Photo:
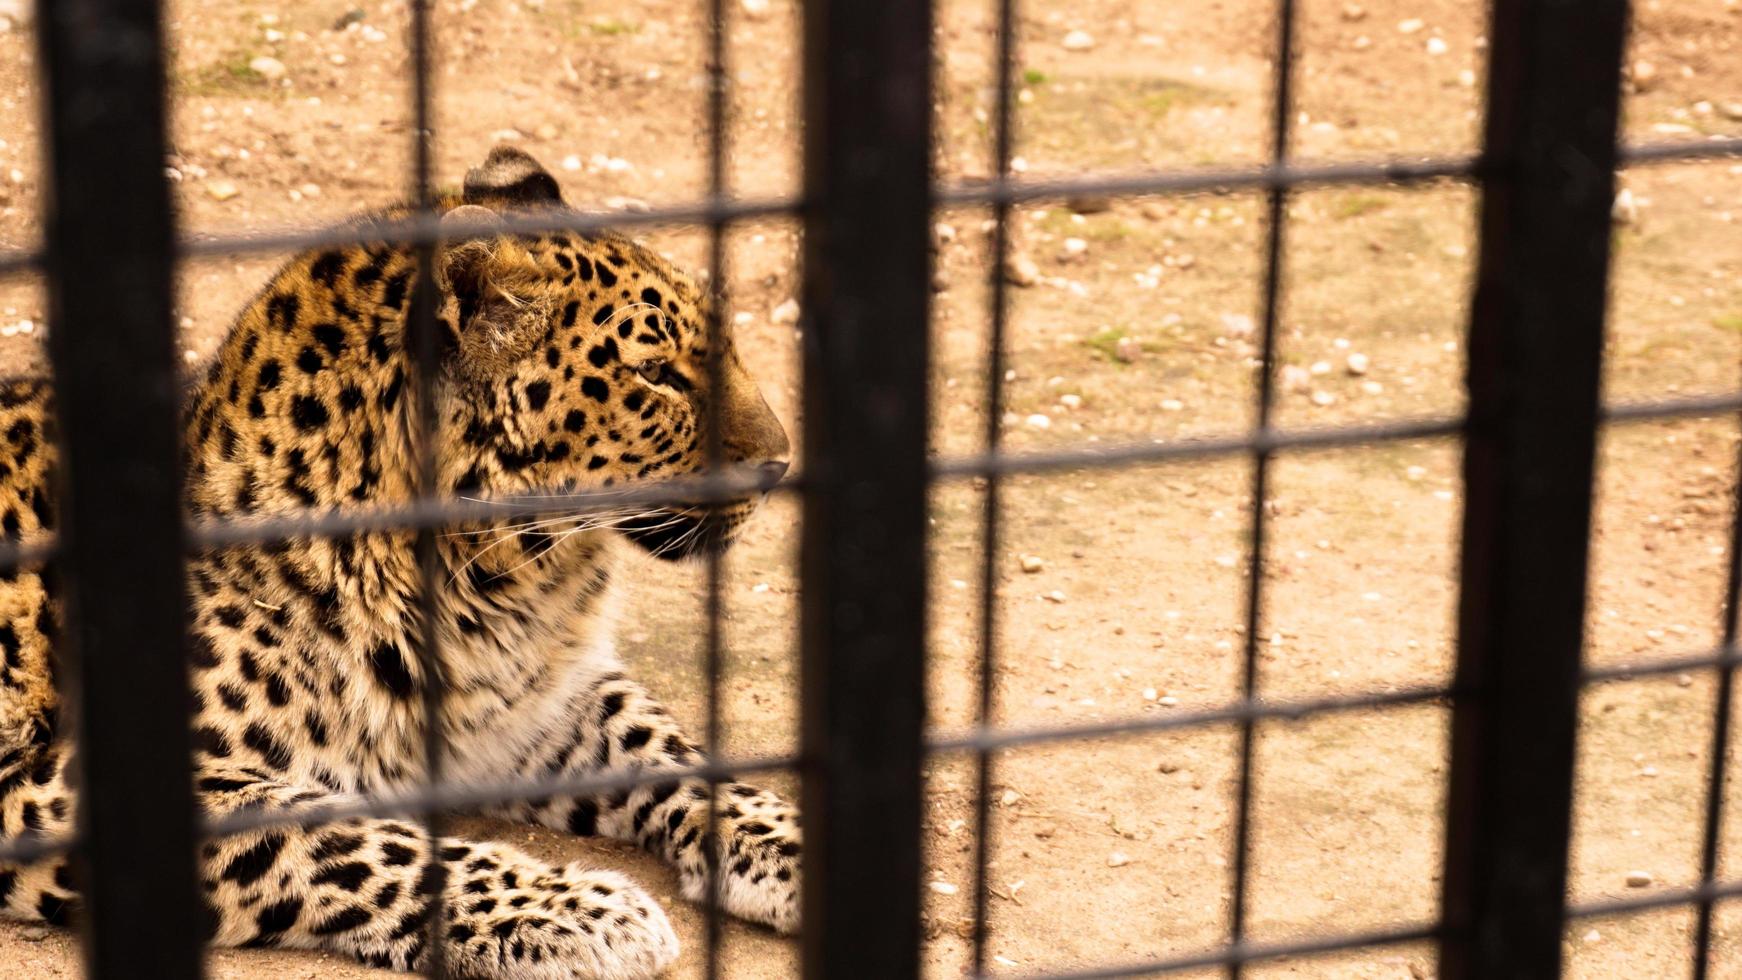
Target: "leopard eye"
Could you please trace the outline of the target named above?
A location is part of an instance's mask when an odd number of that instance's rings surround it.
[[[643,379],[652,384],[662,384],[667,374],[668,362],[661,360],[649,360],[637,366],[636,371]]]

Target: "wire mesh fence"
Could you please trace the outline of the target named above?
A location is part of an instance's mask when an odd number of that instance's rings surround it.
[[[1231,724],[1238,730],[1225,944],[1198,954],[1044,975],[1111,978],[1220,968],[1234,978],[1259,961],[1432,940],[1446,978],[1559,975],[1566,921],[1682,905],[1695,910],[1694,975],[1709,972],[1714,904],[1742,887],[1719,878],[1718,847],[1734,672],[1742,526],[1733,516],[1721,645],[1637,668],[1582,667],[1594,451],[1600,426],[1742,411],[1742,393],[1605,406],[1598,397],[1616,168],[1742,155],[1739,139],[1627,147],[1616,141],[1626,3],[1555,5],[1493,0],[1484,149],[1475,157],[1313,165],[1292,158],[1296,3],[1278,0],[1268,161],[1256,168],[1029,182],[1011,174],[1017,2],[998,0],[991,181],[940,187],[932,178],[933,10],[926,0],[804,2],[804,191],[798,200],[742,200],[725,192],[727,5],[708,0],[708,196],[695,204],[628,215],[507,216],[510,235],[697,223],[709,230],[709,282],[723,289],[726,231],[752,217],[799,216],[804,228],[804,474],[780,483],[726,466],[717,424],[706,424],[707,474],[645,487],[476,501],[443,498],[435,481],[432,385],[419,386],[419,496],[410,505],[183,522],[170,284],[176,260],[358,243],[350,226],[178,241],[164,181],[163,42],[156,2],[44,3],[40,28],[54,188],[44,250],[0,255],[0,274],[42,270],[50,283],[54,375],[67,477],[55,540],[0,547],[6,568],[51,565],[64,580],[70,689],[78,691],[83,788],[74,839],[19,838],[0,849],[14,865],[72,851],[83,862],[91,976],[194,976],[200,971],[195,841],[277,826],[313,826],[368,815],[418,816],[438,838],[445,814],[507,801],[606,793],[691,776],[716,789],[729,775],[794,768],[803,776],[806,825],[803,961],[806,976],[915,976],[920,966],[922,766],[935,753],[968,753],[975,773],[972,973],[987,975],[988,869],[997,852],[988,809],[1000,752],[1023,746]],[[708,505],[754,490],[802,498],[802,750],[796,755],[490,784],[445,782],[436,532],[453,524],[657,503]],[[1265,216],[1253,430],[1237,437],[1008,453],[1002,443],[1011,211],[1020,204],[1079,196],[1182,194],[1209,190],[1262,192]],[[199,817],[191,803],[183,566],[189,551],[390,530],[414,532],[421,571],[425,789],[361,802]],[[1002,484],[1021,474],[1243,457],[1253,466],[1239,698],[1217,708],[1096,723],[1010,730],[995,725]],[[1279,454],[1434,437],[1461,439],[1465,454],[1458,658],[1454,683],[1295,701],[1265,698],[1258,646],[1265,619],[1266,493]],[[1321,429],[1275,427],[1279,307],[1291,193],[1322,185],[1415,185],[1452,178],[1481,188],[1480,252],[1469,337],[1467,414]],[[1436,920],[1279,943],[1254,942],[1249,928],[1255,727],[1263,721],[1449,701],[1453,713],[1441,915]],[[1566,900],[1577,698],[1589,683],[1695,669],[1715,670],[1718,681],[1698,886],[1569,908]],[[984,453],[941,460],[927,457],[931,215],[940,206],[986,206],[992,217]],[[983,477],[977,719],[966,733],[926,733],[927,488]],[[411,23],[413,154],[406,195],[419,210],[371,231],[415,248],[418,286],[409,315],[422,378],[436,376],[434,249],[457,231],[432,207],[430,6],[413,0]],[[721,582],[718,553],[708,552],[705,749],[720,744]],[[706,975],[719,973],[719,910],[708,904]],[[440,908],[430,918],[429,973],[443,973]]]

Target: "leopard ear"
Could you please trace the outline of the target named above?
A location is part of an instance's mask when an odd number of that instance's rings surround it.
[[[437,282],[460,302],[462,309],[474,308],[486,292],[491,264],[506,226],[499,213],[485,207],[467,204],[455,207],[444,214],[440,220],[441,244],[435,263]]]
[[[494,148],[481,166],[467,171],[463,186],[463,199],[468,205],[496,202],[518,205],[561,204],[561,192],[555,179],[532,157],[512,145],[500,144]]]

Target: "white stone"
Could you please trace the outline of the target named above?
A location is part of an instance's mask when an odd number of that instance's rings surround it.
[[[226,180],[209,181],[205,186],[206,193],[211,197],[221,202],[229,200],[237,196],[241,192],[233,182]]]
[[[1417,33],[1425,27],[1425,22],[1419,18],[1409,18],[1398,23],[1397,29],[1400,33],[1409,34]]]
[[[1064,239],[1063,246],[1064,254],[1069,257],[1078,257],[1083,255],[1088,250],[1088,244],[1084,239],[1072,237]]]
[[[267,81],[276,81],[286,76],[288,71],[285,65],[279,59],[268,56],[259,56],[252,59],[249,63],[249,69]]]
[[[1313,404],[1320,407],[1327,407],[1336,403],[1336,396],[1332,393],[1323,390],[1313,392],[1310,397]]]
[[[760,20],[766,18],[771,12],[771,5],[769,0],[741,0],[741,8],[745,15],[753,20]]]
[[[1115,868],[1125,866],[1131,862],[1129,856],[1120,851],[1115,851],[1110,854],[1107,860],[1107,866]]]
[[[1021,571],[1032,574],[1042,571],[1044,567],[1044,561],[1040,557],[1033,555],[1022,555],[1019,560]]]
[[[1068,409],[1074,410],[1081,407],[1082,403],[1082,399],[1080,395],[1067,393],[1059,397],[1059,404]]]
[[[1280,377],[1284,391],[1298,393],[1309,389],[1311,382],[1311,375],[1307,369],[1296,365],[1286,365],[1281,369]]]
[[[1628,71],[1629,77],[1636,89],[1643,91],[1649,90],[1657,80],[1658,71],[1654,63],[1641,59],[1633,62]]]
[[[1256,326],[1252,317],[1244,314],[1224,313],[1219,316],[1224,331],[1227,335],[1238,338],[1250,338],[1256,331]]]
[[[1429,55],[1436,56],[1440,56],[1445,54],[1449,51],[1449,47],[1446,41],[1439,37],[1430,37],[1426,43],[1426,50]]]
[[[1368,356],[1359,352],[1352,352],[1345,358],[1345,368],[1348,374],[1355,376],[1365,375],[1369,369],[1370,365]]]
[[[795,324],[800,320],[801,310],[796,299],[788,298],[773,309],[770,314],[770,322],[779,325],[790,325]]]
[[[1038,413],[1027,416],[1024,423],[1030,428],[1038,430],[1045,430],[1051,427],[1051,419],[1044,414]]]
[[[1088,32],[1080,30],[1073,30],[1066,34],[1062,41],[1062,46],[1069,51],[1082,52],[1091,50],[1095,45],[1095,40]]]
[[[1033,260],[1024,255],[1014,254],[1007,259],[1005,266],[1005,273],[1008,281],[1020,287],[1029,287],[1035,285],[1039,279],[1039,268]]]
[[[959,890],[957,886],[948,882],[938,881],[929,882],[929,886],[932,891],[939,894],[948,896],[957,894]]]
[[[1650,886],[1654,881],[1654,877],[1650,872],[1642,870],[1634,870],[1627,873],[1625,880],[1627,886],[1633,888],[1642,888]]]
[[[1612,209],[1612,218],[1617,224],[1630,225],[1638,222],[1639,212],[1637,201],[1629,188],[1621,188],[1615,197]]]

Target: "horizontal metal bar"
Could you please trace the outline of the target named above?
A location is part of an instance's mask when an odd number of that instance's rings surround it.
[[[939,205],[961,206],[999,202],[1013,203],[1078,196],[1121,196],[1320,185],[1406,183],[1479,176],[1480,161],[1472,155],[1418,160],[1313,164],[1184,172],[1158,172],[1069,181],[996,181],[940,187],[936,195]],[[664,224],[693,224],[798,214],[805,205],[799,198],[722,199],[644,211],[508,217],[508,230],[519,233],[578,232]],[[311,228],[288,228],[247,235],[191,237],[181,243],[179,251],[183,257],[204,257],[336,246],[386,238],[407,244],[442,238],[438,216],[422,215],[381,223],[363,234],[354,222]],[[1638,164],[1742,155],[1742,139],[1724,139],[1643,144],[1621,149],[1622,163]],[[0,276],[41,268],[43,256],[37,248],[0,251]]]
[[[502,233],[535,235],[559,232],[583,233],[666,224],[700,225],[752,218],[797,215],[803,208],[802,200],[790,198],[740,199],[722,198],[640,212],[608,212],[542,211],[505,213],[486,223],[451,219],[445,226],[439,212],[414,213],[400,218],[368,222],[350,221],[323,227],[278,230],[239,236],[192,237],[181,244],[181,256],[191,258],[343,246],[356,243],[386,241],[405,244],[422,244],[470,236],[487,237]]]
[[[433,499],[389,507],[301,512],[261,519],[203,522],[191,528],[191,543],[196,547],[221,547],[301,536],[333,536],[358,532],[403,530],[487,521],[505,517],[568,514],[580,515],[629,506],[669,505],[698,506],[753,493],[791,492],[803,486],[801,477],[796,476],[774,483],[754,467],[731,467],[714,474],[663,481],[623,489],[480,499]]]
[[[1603,899],[1568,906],[1566,914],[1569,919],[1604,917],[1698,903],[1704,901],[1715,901],[1742,896],[1742,879],[1684,888],[1656,891],[1634,898]]]
[[[1437,941],[1443,936],[1440,923],[1426,923],[1322,938],[1268,943],[1243,942],[1208,951],[1170,959],[1059,973],[1025,974],[1023,980],[1101,980],[1182,972],[1188,970],[1289,958],[1321,955],[1357,949],[1390,946],[1414,942]]]
[[[1695,670],[1742,665],[1742,648],[1721,646],[1707,651],[1651,661],[1643,664],[1608,666],[1584,669],[1581,676],[1581,684],[1591,684],[1656,676]]]
[[[1315,185],[1409,183],[1477,176],[1478,159],[1469,155],[1425,160],[1315,164],[1291,164],[1192,171],[1162,171],[1096,178],[1061,180],[1030,180],[1008,179],[939,187],[937,200],[940,205],[957,206],[998,203],[1011,204],[1081,196],[1110,197],[1244,190],[1263,190]]]
[[[927,750],[932,753],[969,750],[990,751],[1034,744],[1161,732],[1235,722],[1269,720],[1298,720],[1312,716],[1356,710],[1401,706],[1458,696],[1455,688],[1424,686],[1393,691],[1295,701],[1242,700],[1201,711],[1170,712],[1152,717],[1096,723],[1029,729],[984,728],[968,733],[930,740]]]
[[[1663,162],[1689,161],[1742,155],[1742,138],[1725,137],[1708,139],[1703,141],[1679,141],[1623,146],[1620,151],[1620,159],[1623,165]]]
[[[1729,392],[1606,406],[1602,410],[1602,421],[1610,423],[1628,423],[1644,421],[1659,421],[1677,418],[1717,415],[1742,409],[1742,392]]]
[[[0,250],[0,277],[27,271],[40,271],[43,267],[46,257],[43,252],[37,249]]]
[[[249,809],[204,823],[201,833],[209,839],[275,827],[307,827],[360,818],[411,817],[437,812],[463,812],[484,806],[545,798],[579,796],[621,791],[683,779],[703,779],[715,782],[730,780],[739,774],[801,768],[803,759],[795,755],[720,762],[661,770],[637,768],[552,780],[517,780],[492,783],[447,783],[398,795],[366,797],[342,804],[314,805],[293,810]]]
[[[1462,418],[1429,418],[1396,422],[1296,430],[1269,429],[1237,436],[1170,441],[1136,442],[1091,449],[1074,448],[1017,454],[984,454],[940,460],[933,464],[933,479],[955,479],[991,474],[1030,474],[1061,470],[1119,467],[1129,465],[1249,454],[1256,451],[1304,450],[1459,435],[1465,426]]]
[[[26,865],[48,858],[68,854],[81,846],[83,838],[77,833],[59,837],[33,836],[19,837],[0,845],[0,865]]]

